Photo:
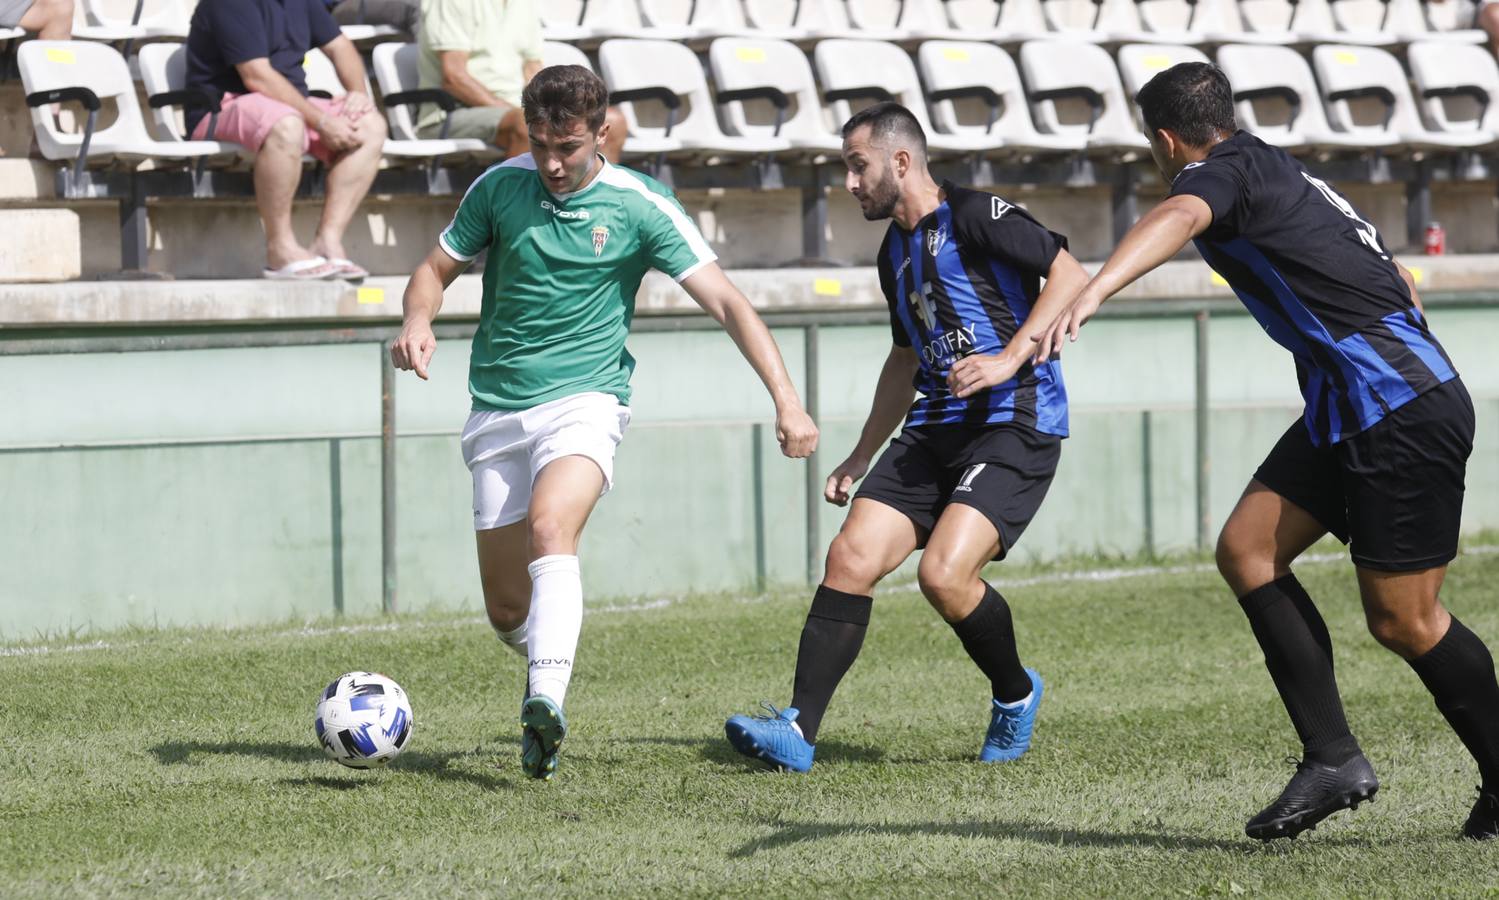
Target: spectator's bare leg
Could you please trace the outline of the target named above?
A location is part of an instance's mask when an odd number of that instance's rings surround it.
[[[275,123],[256,156],[253,171],[257,206],[266,232],[268,268],[278,269],[294,262],[315,256],[297,242],[292,224],[292,201],[302,174],[302,157],[306,126],[298,116],[288,116]]]
[[[70,40],[74,13],[74,0],[37,0],[20,20],[19,26],[29,32],[36,33],[41,40]]]
[[[512,107],[505,114],[497,128],[493,143],[510,158],[530,151],[529,135],[522,111],[519,107]]]
[[[1492,52],[1499,57],[1499,3],[1486,3],[1481,10],[1479,18],[1480,25],[1488,35]]]
[[[606,123],[609,127],[609,133],[604,142],[601,151],[606,159],[612,164],[618,164],[621,157],[623,146],[628,135],[628,128],[624,115],[617,106],[609,106],[606,113]]]
[[[342,242],[346,230],[359,206],[365,198],[378,170],[387,131],[384,116],[368,112],[357,121],[356,128],[362,145],[338,157],[329,168],[326,183],[326,197],[316,239],[313,246],[315,251],[331,259],[347,259],[348,255]]]

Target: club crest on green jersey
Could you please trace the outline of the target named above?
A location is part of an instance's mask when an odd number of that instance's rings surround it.
[[[609,238],[609,228],[606,226],[595,226],[591,231],[593,249],[596,257],[600,256]]]

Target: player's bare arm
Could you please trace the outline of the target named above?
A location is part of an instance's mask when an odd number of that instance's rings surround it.
[[[1413,304],[1424,316],[1425,314],[1424,307],[1417,290],[1414,275],[1405,267],[1397,261],[1394,262],[1400,275],[1407,287]]]
[[[1037,343],[1033,360],[1038,364],[1060,353],[1064,340],[1076,341],[1081,326],[1093,316],[1104,301],[1148,272],[1174,257],[1195,237],[1212,225],[1212,210],[1201,198],[1190,195],[1177,195],[1169,198],[1150,211],[1132,227],[1100,270],[1046,330],[1031,339]]]
[[[818,429],[803,407],[785,366],[780,351],[769,331],[748,300],[733,284],[716,263],[709,263],[682,281],[682,286],[705,311],[721,324],[769,391],[775,406],[777,438],[785,455],[791,458],[806,458],[817,448]]]
[[[915,393],[913,378],[919,366],[918,354],[913,348],[892,345],[877,382],[873,403],[856,446],[846,459],[836,467],[827,479],[824,496],[827,501],[840,507],[848,504],[853,484],[866,474],[873,458],[893,432],[901,425],[911,405]]]
[[[1011,379],[1028,360],[1036,337],[1045,333],[1071,300],[1076,297],[1088,280],[1087,272],[1067,250],[1060,250],[1047,273],[1046,282],[1029,314],[1015,335],[998,354],[969,356],[959,360],[952,366],[947,379],[949,390],[958,398],[965,398]]]
[[[399,370],[414,370],[422,380],[428,379],[428,366],[437,346],[431,325],[441,306],[445,288],[466,268],[467,263],[456,260],[440,247],[435,247],[413,273],[408,283],[403,299],[403,328],[391,346],[392,363]]]

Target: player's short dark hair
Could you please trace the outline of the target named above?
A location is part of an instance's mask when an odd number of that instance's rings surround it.
[[[1232,135],[1237,129],[1232,88],[1225,74],[1213,64],[1185,61],[1155,75],[1138,92],[1136,99],[1146,126],[1152,134],[1161,128],[1173,131],[1189,146],[1203,146],[1211,143],[1218,134]]]
[[[605,120],[609,99],[608,91],[601,79],[587,68],[576,65],[559,65],[542,68],[522,91],[522,110],[527,127],[544,125],[551,131],[567,131],[575,120],[584,120],[590,132],[598,132]]]
[[[842,137],[846,139],[859,128],[868,125],[871,129],[871,138],[873,142],[882,146],[898,145],[917,150],[925,157],[927,149],[926,137],[920,123],[910,110],[893,100],[876,103],[857,112],[845,122],[841,130]]]

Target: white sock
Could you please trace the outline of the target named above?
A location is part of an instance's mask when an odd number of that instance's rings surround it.
[[[520,626],[510,631],[505,631],[495,628],[496,634],[499,640],[522,657],[527,657],[528,621],[523,621]]]
[[[1030,702],[1034,695],[1034,690],[1020,700],[1008,703],[996,701],[1001,708],[1008,710],[1020,710],[1025,708]]]
[[[529,682],[532,695],[543,694],[562,706],[572,672],[573,659],[581,629],[582,609],[582,589],[578,557],[571,555],[552,555],[537,559],[528,566],[532,581],[531,605],[526,627],[530,631],[527,643],[529,666]]]

